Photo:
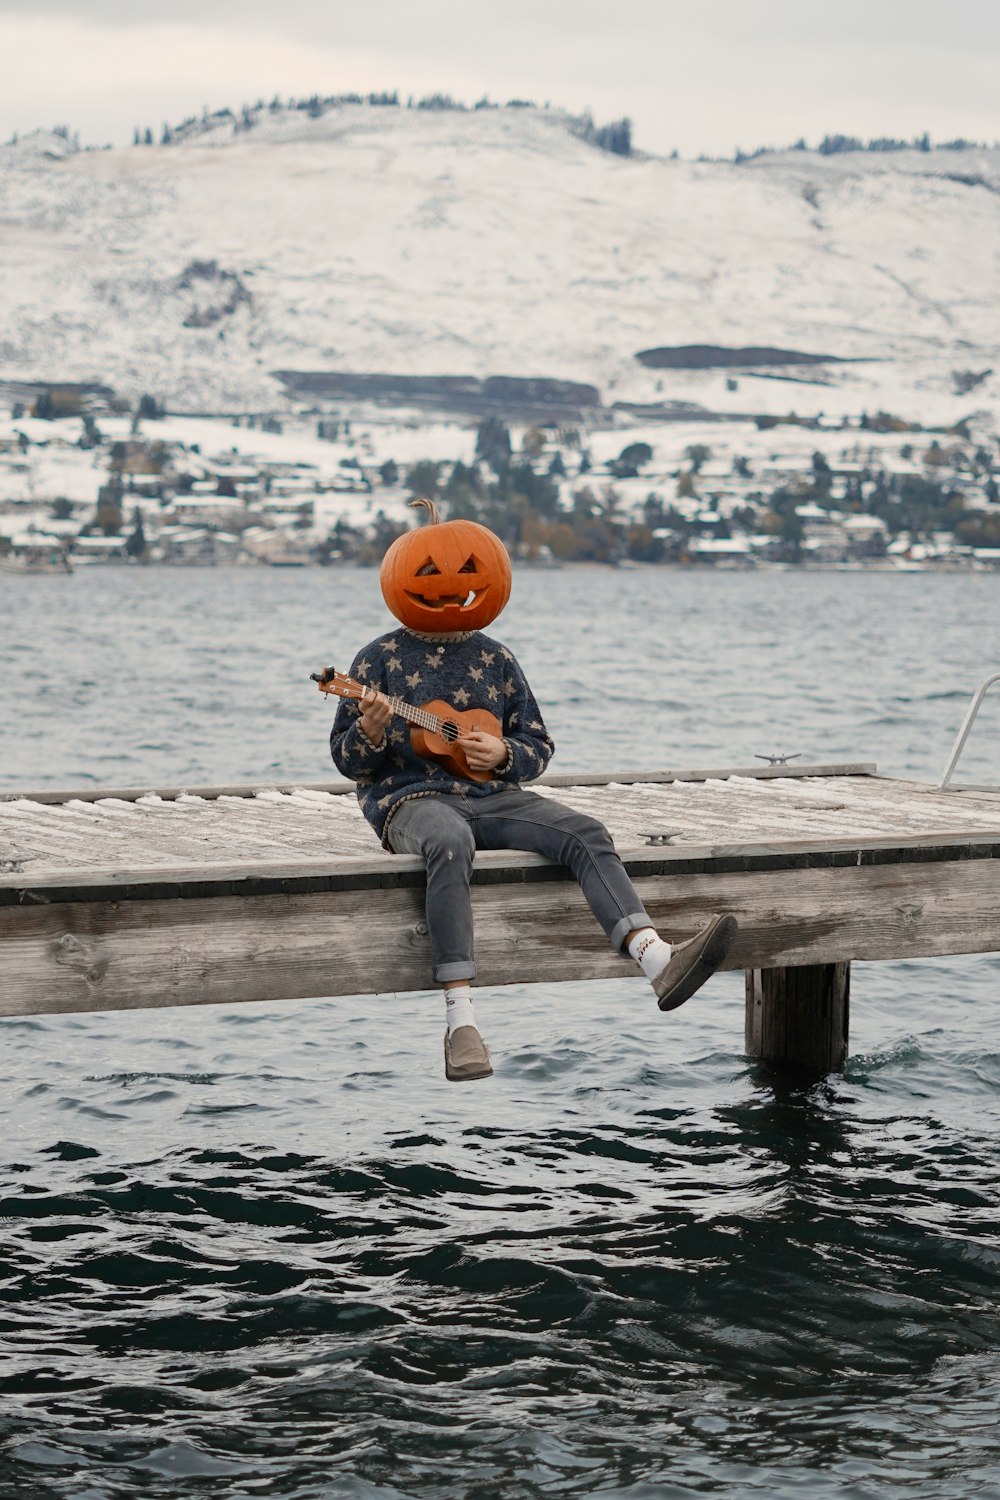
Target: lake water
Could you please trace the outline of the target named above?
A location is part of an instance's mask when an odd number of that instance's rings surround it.
[[[1000,960],[978,957],[854,967],[851,1054],[845,1075],[807,1089],[781,1080],[742,1056],[742,976],[718,975],[682,1013],[664,1018],[641,980],[481,990],[476,1007],[498,1069],[493,1081],[457,1088],[442,1079],[440,999],[422,995],[11,1020],[1,1026],[0,1497],[64,1500],[191,1496],[462,1500],[554,1496],[636,1500],[697,1496],[1000,1497]],[[937,778],[975,684],[1000,664],[1000,578],[983,575],[563,570],[517,573],[512,604],[495,629],[525,665],[558,746],[554,769],[748,765],[757,752],[875,761],[883,772]],[[320,665],[348,660],[386,621],[372,570],[103,570],[33,580],[0,575],[0,788],[324,779],[331,709],[307,678]],[[1000,781],[1000,690],[973,735],[958,779]]]

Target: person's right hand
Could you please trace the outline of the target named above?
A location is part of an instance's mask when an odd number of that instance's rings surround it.
[[[369,687],[361,698],[362,710],[359,725],[366,737],[373,746],[381,743],[386,728],[392,716],[392,710],[385,695]]]

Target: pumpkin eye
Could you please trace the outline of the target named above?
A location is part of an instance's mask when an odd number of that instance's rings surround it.
[[[476,573],[480,571],[476,558],[471,555],[468,560],[457,570],[460,573]]]
[[[428,559],[416,572],[415,577],[427,576],[439,574],[440,570],[432,560]]]

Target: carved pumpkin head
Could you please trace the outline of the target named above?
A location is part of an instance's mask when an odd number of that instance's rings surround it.
[[[428,509],[429,523],[394,540],[382,561],[380,579],[384,600],[397,619],[414,630],[434,633],[482,629],[496,618],[507,603],[512,585],[509,555],[500,539],[486,527],[468,520],[440,521],[434,501],[419,498],[411,504]]]

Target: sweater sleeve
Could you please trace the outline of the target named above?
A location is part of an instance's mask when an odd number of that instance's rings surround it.
[[[494,772],[497,779],[514,784],[534,780],[544,772],[554,752],[554,744],[546,729],[535,698],[520,666],[511,654],[505,652],[503,738],[508,748],[508,759]]]
[[[385,735],[380,746],[372,746],[359,726],[362,711],[359,703],[352,699],[341,699],[330,736],[331,755],[336,768],[346,777],[357,782],[368,783],[378,776],[386,761],[388,746]],[[367,686],[386,692],[386,671],[382,654],[377,646],[369,646],[358,655],[352,664],[349,675]]]

